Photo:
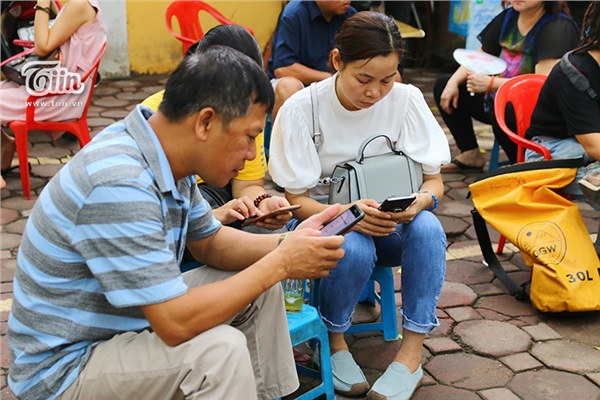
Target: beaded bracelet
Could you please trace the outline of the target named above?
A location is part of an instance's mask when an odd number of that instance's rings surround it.
[[[34,10],[38,11],[37,10],[46,12],[49,16],[51,15],[51,11],[50,7],[44,7],[38,4],[37,3],[34,7]]]
[[[256,197],[254,201],[254,206],[257,208],[259,208],[260,203],[264,200],[273,196],[269,195],[271,194],[265,193]]]
[[[418,190],[420,191],[415,192],[419,194],[424,193],[430,194],[434,202],[433,206],[432,206],[426,210],[428,211],[432,211],[435,210],[438,206],[439,202],[437,197],[435,194],[428,190]]]

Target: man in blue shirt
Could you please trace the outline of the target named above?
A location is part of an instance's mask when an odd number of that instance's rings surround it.
[[[320,81],[332,75],[327,66],[329,57],[334,44],[334,37],[339,32],[343,22],[357,12],[350,5],[350,1],[328,1],[322,0],[312,1],[292,0],[281,12],[272,43],[272,53],[268,63],[268,71],[269,78],[274,79],[275,97],[275,103],[272,114],[272,121],[274,121],[278,110],[285,100],[297,91],[313,82]]]
[[[19,399],[163,399],[184,398],[231,399],[249,398],[272,399],[289,394],[299,387],[284,308],[281,279],[325,277],[343,255],[343,237],[324,237],[316,230],[340,211],[339,205],[333,206],[311,220],[306,221],[284,241],[281,235],[255,235],[219,224],[197,188],[195,176],[220,187],[236,176],[246,161],[256,157],[255,139],[264,127],[266,116],[274,101],[271,85],[261,68],[247,56],[230,48],[215,46],[184,59],[167,81],[164,98],[157,113],[139,105],[123,120],[107,128],[82,149],[44,188],[27,222],[17,259],[12,307],[8,322],[7,340],[11,353],[8,384]],[[197,260],[209,265],[181,274],[179,267],[186,246]]]

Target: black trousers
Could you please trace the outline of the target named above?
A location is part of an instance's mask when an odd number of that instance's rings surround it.
[[[492,125],[494,135],[505,152],[511,164],[516,162],[517,150],[517,145],[501,130],[496,121],[494,113],[494,109],[493,98],[486,100],[484,94],[478,93],[472,96],[466,89],[466,84],[459,86],[459,97],[457,107],[451,114],[448,114],[441,109],[440,104],[441,95],[451,75],[447,74],[439,77],[434,86],[434,98],[440,113],[444,121],[448,127],[455,140],[457,145],[461,152],[479,148],[474,130],[472,118],[484,123]],[[516,121],[514,111],[512,104],[508,104],[505,111],[505,117],[507,126],[516,133]],[[486,110],[486,101],[488,102]]]

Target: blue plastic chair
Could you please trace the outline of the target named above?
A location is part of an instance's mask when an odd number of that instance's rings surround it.
[[[396,306],[393,271],[391,267],[385,266],[376,266],[359,299],[360,302],[368,302],[372,304],[379,303],[381,307],[381,317],[379,321],[351,325],[347,333],[382,331],[383,335],[385,341],[394,341],[399,339],[398,332],[398,324],[396,314]],[[314,306],[318,306],[319,302],[318,294],[319,280],[313,280],[310,294],[310,304]],[[374,283],[376,280],[379,284],[380,288],[380,294],[376,293]]]
[[[305,400],[314,399],[325,394],[327,400],[335,399],[330,353],[330,349],[328,339],[328,332],[317,311],[313,306],[304,304],[301,312],[297,313],[287,313],[287,318],[292,346],[296,346],[305,342],[314,340],[319,342],[320,346],[319,352],[320,372],[310,368],[300,365],[296,365],[298,373],[307,376],[321,379],[321,383],[312,389],[297,397],[297,400]]]

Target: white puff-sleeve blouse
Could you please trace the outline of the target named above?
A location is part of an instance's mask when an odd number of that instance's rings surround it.
[[[383,134],[389,137],[397,150],[401,150],[415,161],[422,164],[424,174],[439,174],[441,165],[450,162],[450,152],[447,138],[431,112],[420,90],[412,85],[396,83],[388,95],[368,109],[349,111],[342,106],[335,93],[336,75],[317,83],[318,111],[319,126],[322,134],[322,143],[317,150],[313,140],[313,121],[310,88],[305,88],[288,99],[280,109],[273,127],[270,146],[269,172],[274,182],[293,194],[301,194],[310,189],[312,196],[326,195],[329,187],[321,182],[323,178],[330,176],[336,164],[355,159],[361,143],[370,136]],[[366,157],[389,152],[386,141],[380,138],[370,143],[365,152]]]

